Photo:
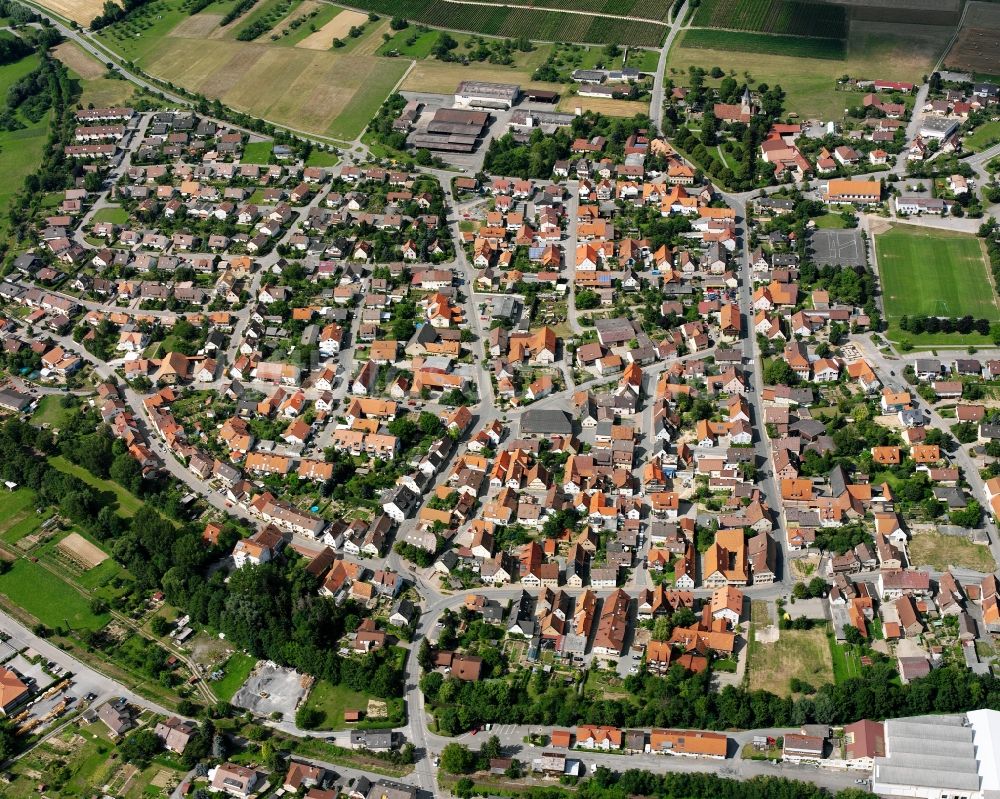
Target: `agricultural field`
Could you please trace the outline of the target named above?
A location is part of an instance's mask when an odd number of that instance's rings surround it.
[[[610,116],[625,117],[631,118],[637,114],[649,114],[649,102],[634,101],[574,96],[563,96],[558,105],[559,112],[574,113],[577,108],[587,111],[592,111]]]
[[[280,36],[278,43],[287,46],[294,46],[325,26],[335,17],[342,12],[342,8],[326,3],[322,3],[317,0],[303,0],[302,4],[291,13],[274,31]]]
[[[331,48],[334,37],[344,40],[349,38],[349,32],[352,27],[362,25],[368,18],[359,12],[340,9],[321,26],[316,26],[316,30],[296,43],[296,47],[315,50],[326,50]]]
[[[705,29],[692,29],[684,32],[681,47],[714,50],[728,50],[759,54],[781,55],[800,58],[834,60],[843,60],[846,56],[846,49],[841,39],[817,38]]]
[[[168,752],[157,756],[149,766],[142,770],[125,763],[115,755],[115,745],[102,722],[88,724],[77,722],[41,743],[11,767],[12,780],[4,786],[4,796],[10,799],[25,799],[38,796],[39,779],[44,775],[48,795],[64,797],[81,797],[94,795],[95,790],[106,787],[123,799],[155,799],[168,796],[185,774]]]
[[[925,532],[915,532],[907,547],[913,565],[917,567],[928,565],[942,572],[952,566],[990,573],[996,569],[996,564],[989,547],[974,543],[965,537],[946,535],[933,530]]]
[[[106,77],[106,66],[98,61],[72,41],[66,41],[52,50],[53,54],[66,65],[72,76],[79,80],[81,88],[80,104],[85,107],[92,105],[96,107],[110,107],[128,104],[136,94],[136,86],[127,80]]]
[[[945,68],[976,73],[980,75],[1000,76],[1000,50],[997,46],[997,40],[1000,35],[1000,6],[987,2],[969,2],[962,26],[953,45],[944,59]]]
[[[610,42],[654,47],[661,43],[666,33],[666,24],[648,20],[664,19],[669,12],[670,3],[659,4],[654,0],[557,0],[553,3],[538,1],[539,6],[572,8],[590,12],[591,8],[581,8],[580,2],[602,5],[594,14],[575,14],[532,10],[527,2],[520,6],[477,5],[445,0],[358,0],[357,6],[380,14],[397,16],[436,27],[514,38],[525,36],[537,41],[567,41],[602,44]],[[641,8],[647,8],[646,13],[656,13],[655,17],[642,17]]]
[[[268,33],[297,7],[299,0],[265,0],[265,2],[259,2],[250,13],[240,18],[238,25],[227,33],[227,37],[245,40],[259,38],[267,38]]]
[[[695,13],[692,24],[696,27],[731,29],[767,33],[842,39],[847,36],[847,19],[845,7],[829,3],[819,3],[806,0],[702,0]]]
[[[127,22],[117,24],[99,33],[105,44],[158,78],[220,100],[235,109],[297,129],[348,141],[358,136],[407,69],[407,61],[376,58],[374,54],[382,42],[380,31],[388,26],[388,20],[366,25],[364,35],[349,39],[350,47],[330,51],[333,36],[327,37],[320,51],[306,46],[310,37],[317,35],[306,24],[298,27],[304,37],[289,47],[285,36],[280,43],[271,43],[267,35],[249,43],[227,37],[232,30],[218,27],[221,14],[204,12],[186,18],[181,0],[157,0],[134,14]],[[327,19],[331,25],[352,12],[344,11]],[[233,24],[240,28],[248,22],[242,19]],[[261,6],[260,11],[266,15],[267,7]]]
[[[102,0],[42,0],[37,4],[50,10],[59,16],[86,26],[97,16],[102,12],[104,4]]]
[[[988,274],[987,262],[980,240],[970,235],[895,224],[889,231],[876,235],[875,246],[890,340],[906,338],[916,345],[948,344],[963,345],[985,343],[989,338],[974,334],[922,333],[917,335],[901,332],[897,323],[903,315],[961,316],[966,314],[995,321],[1000,320],[1000,310]]]
[[[842,120],[845,107],[858,101],[859,97],[848,96],[837,90],[837,80],[846,73],[859,76],[882,75],[887,80],[909,80],[931,71],[936,60],[949,41],[951,29],[943,27],[869,22],[853,26],[847,41],[846,58],[842,60],[794,57],[745,52],[732,49],[708,49],[688,46],[687,37],[696,31],[689,31],[674,44],[668,56],[667,73],[678,85],[684,85],[689,67],[696,66],[707,69],[718,66],[740,78],[747,72],[755,83],[780,84],[786,94],[785,109],[806,118]],[[715,86],[719,83],[708,79],[705,84]]]

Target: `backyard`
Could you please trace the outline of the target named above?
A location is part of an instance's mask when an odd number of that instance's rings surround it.
[[[46,425],[57,429],[66,424],[73,413],[73,407],[68,408],[63,405],[61,394],[50,394],[40,398],[31,420],[33,424],[40,426]]]
[[[860,656],[854,647],[844,644],[837,643],[833,635],[829,634],[827,638],[832,661],[833,672],[836,683],[842,683],[848,679],[860,676],[862,667]]]

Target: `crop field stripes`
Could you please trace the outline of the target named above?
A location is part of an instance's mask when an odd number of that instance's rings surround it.
[[[848,29],[846,10],[841,6],[807,0],[702,0],[694,15],[693,26],[698,27],[837,39],[846,39]]]
[[[683,32],[681,42],[682,47],[689,48],[744,52],[792,57],[843,60],[846,56],[845,40],[838,39],[774,34],[704,28],[690,28]]]
[[[669,26],[661,19],[668,13],[666,8],[655,12],[653,0],[529,0],[515,5],[500,5],[482,0],[354,0],[346,7],[401,17],[436,28],[512,38],[524,36],[536,41],[571,42],[594,44],[616,43],[644,47],[659,47]]]

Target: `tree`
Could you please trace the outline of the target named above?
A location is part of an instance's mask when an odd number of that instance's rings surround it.
[[[322,711],[303,704],[297,710],[295,719],[296,725],[302,729],[310,730],[315,729],[324,721],[326,715]]]
[[[480,751],[480,759],[484,760],[488,763],[489,760],[498,758],[502,756],[502,749],[499,737],[493,734],[483,745]]]
[[[852,626],[845,626],[844,633],[845,639],[848,644],[855,646],[863,646],[865,642],[865,638],[858,629]]]
[[[978,500],[970,499],[965,508],[953,510],[949,514],[949,520],[955,525],[967,528],[974,528],[979,526],[982,514],[982,508]]]
[[[433,666],[432,649],[430,643],[425,636],[421,641],[417,656],[418,662],[421,667],[424,671],[430,671]]]
[[[472,773],[476,764],[476,757],[467,746],[457,743],[449,743],[442,750],[440,757],[440,768],[451,774],[465,774]]]
[[[587,310],[595,308],[600,305],[600,298],[596,291],[588,289],[583,289],[576,293],[575,302],[577,310]]]
[[[776,358],[764,364],[763,373],[763,378],[766,385],[790,385],[797,382],[796,375],[788,363],[780,358]]]
[[[152,730],[144,729],[135,732],[123,739],[117,746],[123,760],[144,769],[162,748],[162,743]]]

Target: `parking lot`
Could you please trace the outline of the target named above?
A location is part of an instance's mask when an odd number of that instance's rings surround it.
[[[809,239],[809,249],[812,254],[814,263],[818,266],[834,266],[853,267],[864,266],[866,262],[865,248],[861,231],[856,229],[818,229],[811,233]]]

